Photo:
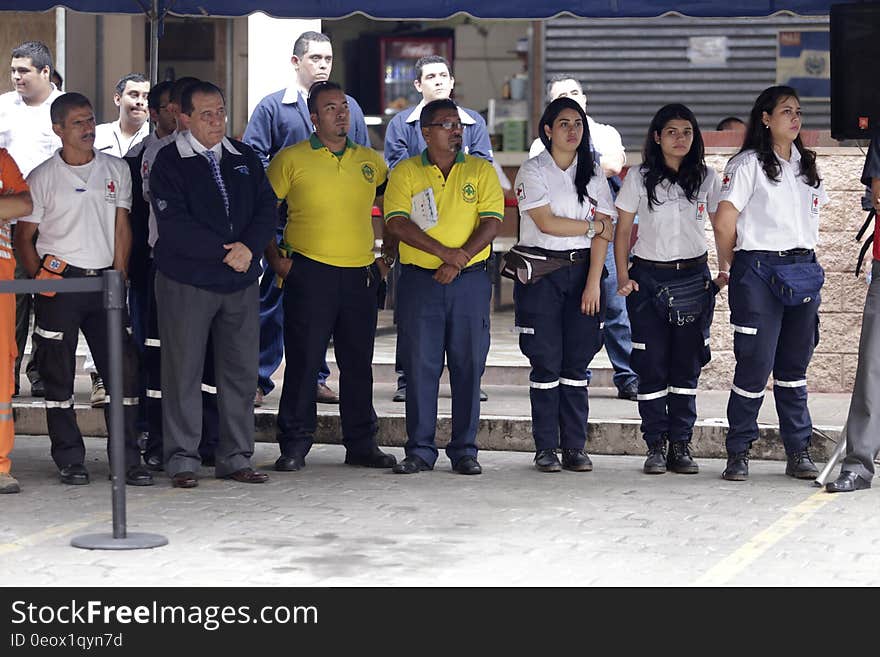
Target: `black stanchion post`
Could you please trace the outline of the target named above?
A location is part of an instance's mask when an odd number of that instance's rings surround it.
[[[112,480],[112,514],[113,530],[112,535],[102,534],[92,534],[75,537],[71,542],[74,548],[120,550],[152,548],[167,544],[167,538],[158,534],[140,533],[128,533],[126,529],[125,448],[123,373],[123,333],[125,301],[125,286],[120,272],[113,270],[104,271],[104,305],[107,315],[110,376],[107,381],[110,397],[110,421],[109,425],[110,457]]]

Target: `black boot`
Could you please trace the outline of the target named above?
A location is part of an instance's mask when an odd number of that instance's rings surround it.
[[[786,475],[801,479],[814,479],[819,475],[818,470],[812,460],[809,450],[809,445],[801,451],[793,454],[787,454]]]
[[[666,447],[666,442],[665,438],[661,438],[660,440],[648,446],[647,457],[643,467],[644,474],[664,474],[667,470]]]
[[[699,470],[698,464],[694,461],[689,452],[689,441],[674,441],[671,442],[667,460],[667,468],[673,472],[681,474],[696,474]]]
[[[727,466],[722,475],[723,479],[731,481],[744,481],[748,479],[748,473],[749,449],[744,451],[735,453],[728,452]]]

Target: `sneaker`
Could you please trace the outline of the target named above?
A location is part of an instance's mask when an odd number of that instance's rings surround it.
[[[666,439],[662,439],[652,444],[648,445],[647,457],[643,467],[643,472],[650,475],[657,474],[663,474],[667,472]]]
[[[815,479],[819,473],[817,468],[813,462],[809,451],[809,447],[805,447],[802,451],[792,454],[787,455],[787,462],[785,474],[800,479]]]
[[[253,404],[256,409],[262,406],[264,402],[264,394],[262,390],[258,387],[257,387],[255,395]]]
[[[748,467],[749,455],[749,450],[735,453],[728,452],[727,466],[721,475],[723,479],[731,481],[744,481],[748,479],[749,471]]]
[[[106,392],[102,378],[95,373],[90,373],[92,385],[90,397],[90,403],[92,407],[98,407],[106,404]]]
[[[699,471],[699,465],[694,461],[689,452],[689,441],[671,441],[667,458],[667,468],[671,471],[680,474],[697,474]]]
[[[21,492],[19,483],[10,473],[4,472],[0,472],[0,494],[12,494]]]

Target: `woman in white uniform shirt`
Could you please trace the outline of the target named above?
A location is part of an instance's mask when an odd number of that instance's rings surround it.
[[[819,337],[818,322],[819,292],[825,277],[813,251],[818,240],[819,210],[828,200],[817,171],[815,153],[803,147],[800,136],[801,112],[796,90],[785,86],[772,86],[761,93],[753,106],[742,151],[729,161],[722,180],[721,200],[716,216],[716,234],[720,264],[732,263],[729,274],[729,294],[736,360],[734,379],[728,405],[727,466],[722,476],[727,480],[740,481],[748,477],[749,445],[758,438],[757,417],[771,370],[774,377],[774,395],[780,426],[780,432],[787,454],[786,474],[798,478],[814,478],[818,473],[808,451],[813,426],[807,407],[806,371]]]
[[[591,154],[588,122],[583,109],[571,98],[560,98],[549,104],[539,122],[539,135],[547,150],[523,163],[515,182],[521,216],[519,242],[506,260],[505,268],[515,277],[514,296],[517,331],[520,335],[520,348],[531,364],[530,394],[537,469],[544,472],[592,470],[592,464],[585,450],[588,411],[587,366],[601,347],[605,302],[601,288],[606,250],[613,234],[614,205],[603,173]],[[562,463],[556,454],[561,447]]]
[[[714,293],[707,264],[706,220],[714,221],[720,184],[717,174],[705,165],[703,140],[694,114],[685,105],[673,104],[662,107],[652,119],[643,151],[643,165],[629,172],[615,201],[619,215],[615,253],[618,276],[618,293],[627,297],[627,308],[631,323],[633,347],[631,365],[639,376],[638,400],[642,433],[649,450],[643,469],[646,474],[662,474],[669,470],[685,474],[697,474],[698,466],[688,451],[696,415],[697,383],[703,366],[709,361],[709,329],[714,308]],[[630,237],[635,215],[639,216],[638,239],[632,249],[634,265],[628,270]]]

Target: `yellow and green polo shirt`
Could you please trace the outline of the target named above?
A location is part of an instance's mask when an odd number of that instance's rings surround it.
[[[439,221],[425,232],[446,247],[455,248],[463,246],[483,218],[489,217],[503,221],[504,199],[498,176],[492,164],[484,159],[459,153],[447,179],[438,167],[431,163],[425,150],[419,155],[400,162],[390,176],[384,198],[385,222],[396,216],[410,218],[413,197],[432,187]],[[435,256],[401,242],[399,248],[400,262],[428,269],[440,268],[442,261]],[[469,265],[486,260],[492,249],[488,246],[472,258]]]
[[[284,233],[284,244],[293,251],[320,262],[339,267],[362,267],[373,263],[374,236],[371,214],[378,188],[383,186],[387,178],[387,167],[381,154],[347,140],[345,149],[340,156],[331,152],[314,133],[308,139],[280,151],[272,160],[267,170],[267,176],[278,198],[288,202],[288,215]]]

